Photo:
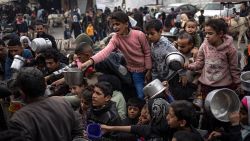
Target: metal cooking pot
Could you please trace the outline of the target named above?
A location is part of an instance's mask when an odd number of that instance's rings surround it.
[[[185,64],[185,59],[183,55],[181,53],[177,52],[171,52],[173,53],[169,53],[165,58],[166,63],[169,67],[171,70],[177,71],[183,68],[184,62]]]
[[[159,94],[167,88],[165,87],[164,87],[159,79],[156,79],[154,80],[148,84],[143,88],[144,94],[144,96],[149,98],[153,98],[157,95]]]
[[[229,114],[240,110],[240,101],[236,93],[233,91],[229,89],[225,88],[221,89],[219,89],[211,91],[207,96],[205,100],[205,109],[210,113],[217,119],[223,122],[229,122]]]
[[[36,38],[32,40],[31,45],[31,49],[35,52],[37,52],[41,50],[41,49],[48,48],[52,47],[52,42],[48,39],[40,38]]]
[[[246,91],[249,92],[250,92],[250,71],[245,71],[247,72],[243,72],[240,77],[241,81],[241,88]]]
[[[25,62],[25,58],[22,57],[18,55],[15,55],[14,58],[13,63],[12,61],[11,69],[18,70],[20,70],[23,66]]]
[[[80,69],[76,68],[68,68],[67,70],[63,72],[65,81],[69,86],[76,85],[82,85],[83,79],[84,79],[83,74],[83,73]]]

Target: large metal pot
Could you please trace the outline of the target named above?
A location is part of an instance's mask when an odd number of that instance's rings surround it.
[[[170,53],[165,57],[166,65],[168,65],[171,70],[177,71],[183,68],[184,62],[185,64],[185,59],[183,55],[181,53],[177,52],[174,52]]]
[[[145,97],[149,98],[153,98],[157,95],[159,94],[167,88],[165,87],[164,87],[159,79],[156,79],[154,80],[148,84],[143,88],[144,94]]]
[[[67,70],[63,72],[65,81],[66,83],[67,84],[71,86],[74,85],[82,85],[83,79],[84,79],[83,74],[83,73],[80,69],[76,68],[68,68]]]
[[[217,119],[223,122],[228,122],[229,120],[229,114],[240,110],[240,101],[236,93],[233,91],[229,89],[225,88],[221,89],[219,89],[211,91],[207,96],[205,100],[205,109],[210,113]]]
[[[11,69],[18,70],[20,70],[23,66],[25,62],[25,58],[22,57],[18,55],[15,55],[14,58],[13,63],[12,61]]]
[[[250,92],[250,71],[245,71],[247,72],[243,72],[240,77],[241,81],[241,88],[246,91],[249,92]]]
[[[31,49],[35,52],[40,51],[42,49],[52,47],[52,42],[48,39],[40,38],[36,38],[32,40],[31,45]]]

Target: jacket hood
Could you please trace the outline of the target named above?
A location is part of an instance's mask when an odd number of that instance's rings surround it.
[[[233,38],[232,37],[228,35],[224,35],[223,38],[223,43],[217,47],[215,48],[218,50],[223,50],[229,46],[231,46],[233,43]],[[205,40],[205,44],[210,45],[207,40]]]

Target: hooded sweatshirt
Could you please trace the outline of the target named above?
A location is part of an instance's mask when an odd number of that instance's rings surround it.
[[[200,76],[199,80],[202,84],[212,86],[210,87],[228,86],[232,84],[232,83],[236,84],[240,84],[240,71],[238,67],[238,62],[237,51],[233,44],[233,40],[231,36],[227,35],[226,34],[223,38],[223,42],[220,46],[215,47],[210,44],[209,44],[207,40],[205,40],[199,49],[198,55],[196,60],[195,62],[188,65],[188,69],[193,70],[202,70],[201,76]]]

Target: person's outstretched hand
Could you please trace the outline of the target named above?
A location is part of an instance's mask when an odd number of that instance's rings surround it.
[[[105,133],[113,131],[112,130],[111,128],[113,127],[106,125],[102,124],[101,127],[102,132]]]
[[[94,64],[92,63],[94,63],[92,59],[89,60],[85,62],[81,65],[81,70],[85,70],[90,66]]]

